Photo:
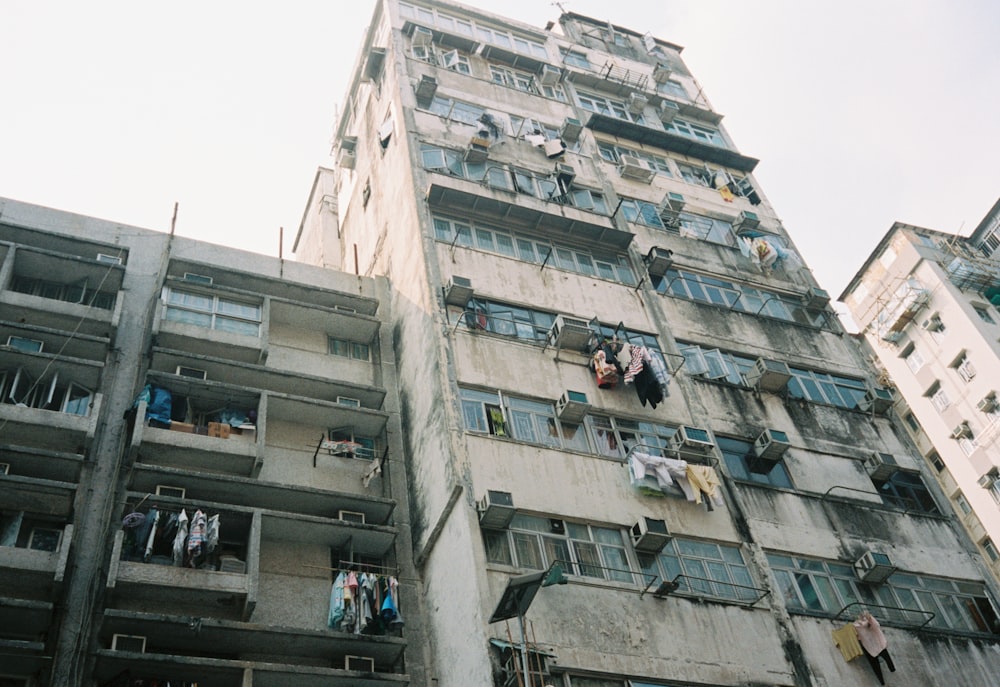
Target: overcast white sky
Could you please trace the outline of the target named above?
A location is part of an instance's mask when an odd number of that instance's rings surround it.
[[[276,3],[218,1],[160,3],[5,0],[0,41],[0,195],[166,232],[175,200],[180,203],[177,234],[277,256],[280,226],[285,228],[285,254],[288,258],[317,165],[328,165],[333,122],[374,0],[305,0]],[[761,159],[755,174],[821,285],[836,297],[894,220],[967,235],[1000,196],[1000,38],[1000,4],[994,0],[742,0],[565,0],[563,8],[624,26],[685,46],[684,56],[742,153]],[[541,28],[560,13],[549,0],[469,1]]]

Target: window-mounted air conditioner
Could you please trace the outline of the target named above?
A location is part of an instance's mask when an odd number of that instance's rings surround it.
[[[347,510],[338,510],[338,519],[344,522],[348,522],[358,524],[365,524],[365,515],[363,512],[359,512]]]
[[[570,317],[561,314],[556,316],[555,320],[548,333],[548,342],[557,348],[583,351],[589,344],[594,334],[587,321]]]
[[[672,74],[671,70],[667,64],[658,63],[654,68],[652,76],[655,83],[660,84],[668,82]]]
[[[708,430],[701,428],[682,425],[678,427],[676,431],[669,439],[669,445],[671,449],[677,452],[687,452],[694,451],[702,453],[710,450],[714,447],[714,443]]]
[[[882,553],[868,550],[854,564],[855,571],[859,579],[867,583],[876,584],[884,582],[896,569],[892,564],[888,556]]]
[[[749,386],[765,391],[774,393],[783,390],[792,376],[786,363],[762,358],[758,358],[751,369],[746,373],[745,377]]]
[[[765,429],[756,439],[754,445],[754,452],[757,457],[765,460],[777,462],[783,455],[790,446],[790,442],[786,433],[775,429]]]
[[[660,552],[672,538],[664,521],[647,517],[643,517],[631,527],[631,535],[634,548],[639,552],[655,554]]]
[[[803,301],[806,307],[819,309],[828,305],[831,299],[829,294],[826,290],[816,287],[811,287],[803,296]]]
[[[984,413],[992,413],[996,411],[1000,405],[998,405],[996,392],[991,392],[977,403],[978,410]]]
[[[337,160],[340,167],[346,169],[354,169],[356,162],[355,150],[341,147],[338,152]]]
[[[550,159],[554,159],[561,156],[565,153],[566,147],[561,138],[554,138],[545,140],[542,147],[545,155]]]
[[[648,167],[644,161],[633,156],[627,155],[621,155],[619,159],[619,171],[622,177],[640,181],[646,183],[650,183],[655,175],[654,171]]]
[[[449,279],[445,287],[445,302],[449,305],[464,307],[473,296],[474,292],[470,279],[464,277],[453,275]]]
[[[586,394],[578,391],[566,390],[559,398],[556,402],[556,413],[560,420],[571,423],[580,423],[591,407],[588,401]]]
[[[43,341],[17,336],[8,336],[6,344],[21,351],[28,352],[42,352],[44,345]]]
[[[962,422],[953,429],[951,433],[951,438],[956,439],[971,438],[972,432],[968,422]]]
[[[360,408],[362,404],[360,399],[355,398],[351,397],[341,396],[336,396],[336,403],[340,405],[357,408]]]
[[[415,46],[425,47],[431,45],[433,42],[434,35],[432,30],[428,28],[420,26],[414,26],[412,33],[412,45]]]
[[[627,105],[630,112],[634,114],[641,114],[648,104],[648,98],[643,94],[634,92],[629,94]]]
[[[488,490],[478,503],[479,522],[481,527],[491,529],[504,529],[509,525],[515,513],[512,496],[509,492]]]
[[[549,64],[543,64],[537,76],[538,83],[542,85],[551,86],[558,84],[562,77],[562,72],[559,68]]]
[[[668,192],[659,206],[658,210],[660,218],[665,221],[668,225],[675,225],[685,206],[685,199],[680,193],[672,192]]]
[[[181,365],[178,365],[175,370],[175,375],[201,380],[207,380],[207,371],[202,369],[194,368]]]
[[[464,157],[465,161],[472,163],[484,163],[488,158],[488,153],[490,141],[486,138],[479,136],[473,136],[470,140],[465,152]]]
[[[880,452],[872,452],[865,461],[864,465],[867,472],[871,479],[878,481],[883,481],[892,477],[899,469],[898,463],[892,454]]]
[[[137,653],[145,653],[146,640],[146,636],[119,634],[113,634],[111,648],[114,651],[125,651]]]
[[[567,189],[572,182],[574,181],[576,174],[575,168],[568,164],[562,163],[556,163],[555,170],[556,177],[562,189]]]
[[[894,393],[889,389],[878,387],[869,387],[866,391],[865,396],[857,402],[857,407],[863,411],[870,411],[876,414],[884,414],[893,406],[894,400]]]
[[[935,314],[922,322],[921,326],[925,331],[936,332],[943,330],[943,323],[939,315]]]
[[[363,672],[374,672],[375,663],[373,658],[364,656],[346,655],[345,658],[345,669],[348,670]]]
[[[186,272],[183,276],[184,281],[197,283],[207,285],[213,284],[213,277],[194,273]]]
[[[679,113],[679,106],[675,103],[669,100],[663,100],[658,109],[658,115],[662,124],[670,124]]]
[[[998,469],[994,467],[978,478],[977,482],[979,486],[985,489],[992,489],[1000,477],[1000,473],[998,473]]]
[[[10,473],[10,464],[8,463],[0,463],[0,475],[6,475]]]
[[[755,229],[759,226],[760,222],[758,215],[753,212],[744,210],[739,213],[733,223],[733,230],[738,233],[741,231]]]
[[[566,141],[572,142],[576,142],[579,138],[582,132],[583,128],[582,122],[578,119],[570,117],[567,117],[564,121],[560,130],[560,137]]]
[[[434,97],[436,93],[438,85],[435,77],[428,75],[422,75],[415,87],[415,95],[420,103],[426,103],[431,101]]]
[[[644,262],[648,272],[651,276],[660,277],[664,276],[671,267],[673,263],[672,259],[673,251],[668,249],[657,246],[653,246],[644,258]]]
[[[109,264],[122,265],[122,259],[120,256],[98,253],[96,258],[97,262]]]
[[[164,496],[181,499],[184,499],[186,495],[186,488],[167,485],[156,485],[155,490],[155,494],[158,496]]]

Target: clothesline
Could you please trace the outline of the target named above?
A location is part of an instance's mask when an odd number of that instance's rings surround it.
[[[398,577],[398,569],[385,566],[381,566],[347,561],[338,561],[339,567],[324,566],[309,564],[300,564],[304,567],[335,572],[346,571],[353,567],[357,568],[359,572],[368,572],[376,574],[391,575],[401,581],[416,583],[422,581],[417,578]]]

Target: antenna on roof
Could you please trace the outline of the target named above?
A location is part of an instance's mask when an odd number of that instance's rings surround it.
[[[565,3],[553,1],[555,2],[551,2],[551,5],[553,5],[559,8],[561,12],[562,13],[566,15],[567,11],[563,5]]]

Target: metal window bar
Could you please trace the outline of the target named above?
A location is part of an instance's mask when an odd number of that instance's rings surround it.
[[[770,590],[754,587],[683,574],[679,574],[671,580],[664,580],[658,588],[652,593],[655,598],[664,598],[671,594],[679,592],[686,595],[702,598],[711,598],[723,600],[740,602],[748,607],[752,607],[760,601],[771,594]],[[731,588],[735,590],[736,598],[719,592],[718,587]],[[705,583],[700,589],[689,581]],[[753,594],[745,595],[741,590],[753,591]],[[705,591],[704,587],[709,587],[711,591]],[[753,596],[752,600],[743,596]]]
[[[464,323],[469,330],[476,331],[487,331],[491,333],[531,343],[545,345],[547,341],[548,328],[531,323],[518,321],[510,317],[502,317],[490,315],[484,312],[466,308],[457,318],[452,333],[456,333],[458,328]],[[534,331],[534,335],[531,339],[518,335],[518,326],[523,327],[529,327]],[[511,331],[503,331],[495,323],[502,323],[503,328]],[[470,326],[470,321],[475,324]]]
[[[881,499],[878,503],[866,501],[862,502],[854,501],[853,503],[861,507],[871,507],[880,506],[884,509],[893,510],[897,512],[901,511],[906,515],[942,515],[941,510],[931,496],[936,510],[932,511],[919,505],[919,501],[910,497],[893,494],[886,495],[879,492],[873,492],[841,485],[835,485],[827,489],[820,497],[820,501],[826,501],[831,492],[838,489],[856,492],[870,496],[876,496]],[[898,508],[898,502],[907,503],[918,503],[918,508]],[[886,503],[887,495],[893,503]]]
[[[936,616],[936,612],[913,608],[873,604],[859,601],[850,603],[841,608],[834,617],[834,620],[843,620],[846,612],[850,609],[858,607],[859,611],[874,609],[880,609],[889,612],[882,617],[887,621],[900,624],[917,629],[922,629],[930,623]],[[924,621],[918,624],[908,619],[909,614],[917,614],[928,616]],[[900,612],[904,615],[901,619],[895,612]]]
[[[655,574],[646,573],[629,569],[616,568],[589,563],[585,563],[556,559],[550,563],[550,567],[556,564],[560,566],[566,575],[571,575],[578,579],[573,582],[580,584],[586,584],[588,580],[595,580],[626,583],[624,581],[607,575],[605,572],[625,573],[632,578],[633,583],[644,584],[644,591],[650,587],[657,577]],[[580,570],[598,570],[602,572],[601,576],[584,573]],[[653,578],[647,582],[642,579],[647,577]]]

